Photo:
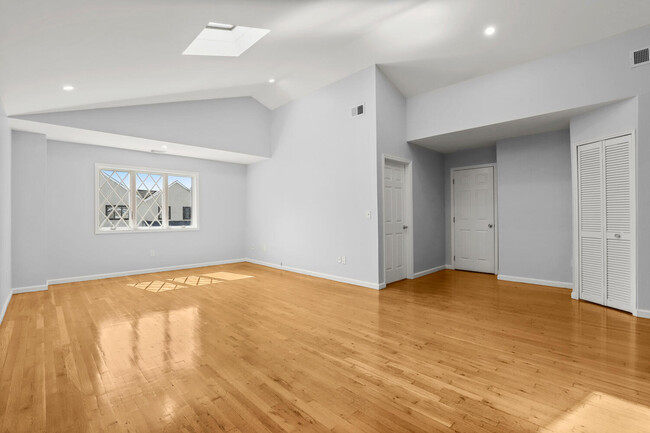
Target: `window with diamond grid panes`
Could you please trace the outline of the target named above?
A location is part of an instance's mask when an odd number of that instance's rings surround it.
[[[196,187],[198,180],[198,174],[161,170],[127,168],[125,167],[111,168],[97,164],[96,199],[96,233],[194,229],[198,229],[197,218]]]

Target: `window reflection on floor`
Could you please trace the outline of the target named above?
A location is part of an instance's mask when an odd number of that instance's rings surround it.
[[[115,375],[132,374],[134,364],[143,370],[149,370],[164,367],[175,369],[195,367],[193,357],[200,353],[200,340],[197,336],[198,312],[197,307],[188,307],[175,310],[149,313],[126,322],[102,324],[99,331],[99,342],[107,368]]]

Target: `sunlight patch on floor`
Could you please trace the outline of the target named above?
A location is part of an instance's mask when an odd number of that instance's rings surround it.
[[[215,273],[203,274],[203,276],[228,281],[238,280],[240,279],[253,278],[253,276],[238,274],[226,272],[217,272]]]
[[[650,431],[650,408],[609,395],[597,392],[593,392],[578,404],[572,408],[568,412],[541,430],[546,433],[610,433],[614,432],[637,433]]]
[[[198,286],[214,284],[223,282],[223,281],[210,278],[203,276],[188,276],[186,277],[179,277],[167,280],[173,282],[190,286]]]
[[[186,287],[181,285],[172,283],[167,281],[160,281],[155,281],[142,282],[130,284],[127,285],[133,287],[140,289],[152,292],[162,292],[172,290],[176,290]]]

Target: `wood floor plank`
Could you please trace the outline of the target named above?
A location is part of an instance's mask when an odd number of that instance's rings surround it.
[[[636,318],[626,313],[571,299],[569,290],[499,281],[494,276],[456,271],[443,271],[376,291],[245,263],[50,286],[47,292],[14,295],[0,330],[0,432],[366,432],[563,432],[650,431],[650,320]]]

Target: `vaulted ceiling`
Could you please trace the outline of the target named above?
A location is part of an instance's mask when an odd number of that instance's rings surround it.
[[[49,111],[250,95],[272,109],[370,65],[377,64],[406,96],[411,96],[620,33],[650,23],[650,2],[646,0],[237,0],[0,0],[0,97],[9,115]],[[200,57],[180,55],[209,21],[269,29],[271,33],[239,57]],[[497,28],[495,35],[487,38],[482,31],[490,24]],[[73,84],[76,90],[64,93],[62,85]]]

